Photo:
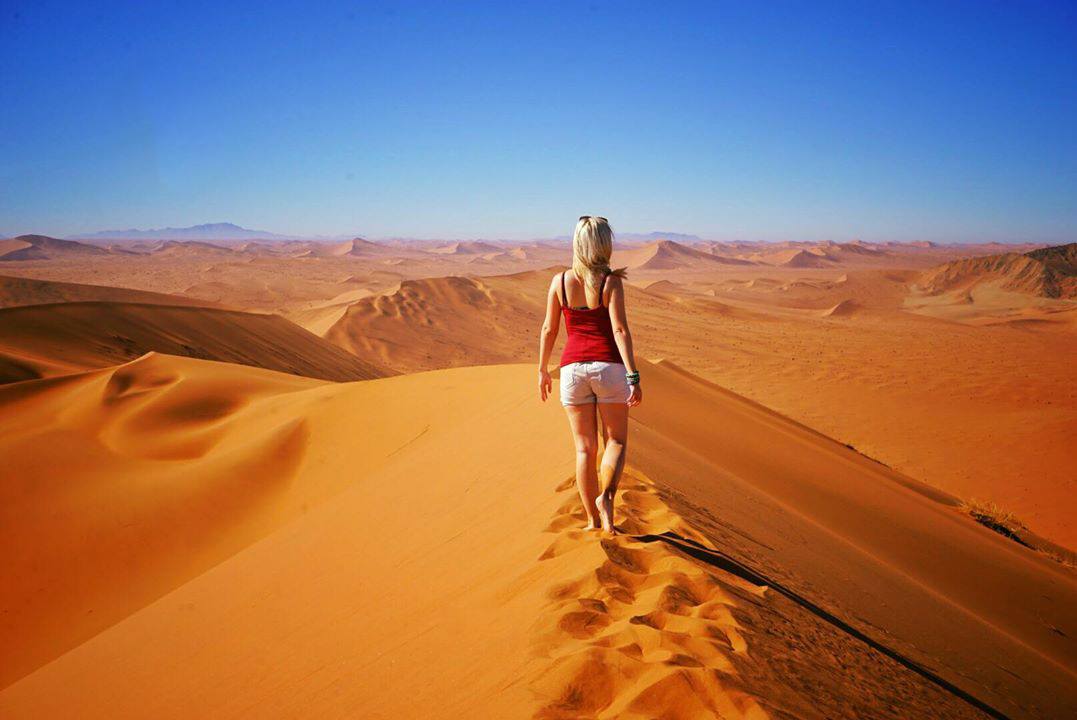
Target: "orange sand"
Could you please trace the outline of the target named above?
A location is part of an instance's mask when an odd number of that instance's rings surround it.
[[[1071,250],[917,245],[699,243],[621,244],[617,261],[630,267],[629,306],[639,355],[668,360],[642,364],[647,399],[634,416],[616,539],[587,533],[571,480],[573,456],[560,407],[536,400],[532,353],[552,268],[568,260],[564,244],[438,243],[133,243],[105,248],[26,235],[0,244],[0,486],[0,541],[8,559],[0,574],[0,717],[215,717],[767,718],[1057,718],[1077,715],[1077,573],[1063,562],[981,526],[960,510],[960,497],[998,502],[1050,540],[1077,547],[1073,492],[1077,303],[1069,297]],[[1050,543],[1023,529],[1018,538],[1050,550]]]
[[[852,707],[871,717],[976,716],[971,705],[940,684],[1015,717],[1059,717],[1075,706],[1074,574],[970,521],[912,482],[795,423],[667,365],[647,365],[649,403],[634,420],[633,458],[619,522],[631,536],[604,541],[576,530],[580,514],[566,483],[572,458],[559,407],[536,405],[528,366],[469,368],[336,385],[225,364],[152,354],[120,368],[7,386],[0,401],[22,421],[4,433],[2,451],[19,470],[4,481],[4,546],[25,548],[2,582],[6,680],[20,679],[0,694],[3,717],[213,717],[358,714],[368,717],[654,717],[700,717],[705,709],[747,719],[817,712],[829,718]],[[695,543],[729,554],[763,576],[763,581],[681,553]],[[856,687],[857,697],[817,696],[809,687]],[[53,483],[17,483],[19,477],[52,477]],[[666,533],[674,544],[633,539]],[[832,620],[848,623],[870,642],[855,637]]]

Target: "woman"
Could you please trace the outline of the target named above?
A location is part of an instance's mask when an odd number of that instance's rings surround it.
[[[567,413],[576,448],[576,477],[578,490],[589,521],[587,528],[613,532],[613,501],[625,461],[629,408],[640,404],[642,395],[624,303],[623,270],[610,270],[613,234],[607,220],[601,217],[581,216],[574,232],[572,270],[554,275],[548,291],[546,316],[540,333],[539,388],[543,402],[550,395],[552,383],[547,367],[559,328],[559,314],[564,316],[568,338],[560,362],[560,399]],[[605,444],[600,471],[596,472],[597,441],[596,432],[598,420],[602,423]]]

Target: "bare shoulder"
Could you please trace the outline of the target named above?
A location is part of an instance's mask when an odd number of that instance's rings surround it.
[[[611,273],[607,276],[605,289],[608,297],[614,293],[614,292],[621,293],[623,292],[623,280],[622,276],[616,273]]]
[[[616,304],[615,301],[619,302],[623,302],[623,281],[621,275],[612,273],[607,276],[604,289],[603,304],[610,306]]]
[[[548,296],[554,296],[560,301],[561,273],[558,273],[552,276],[548,289]]]

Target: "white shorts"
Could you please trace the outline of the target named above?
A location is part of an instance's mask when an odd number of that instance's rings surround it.
[[[614,363],[602,361],[587,361],[567,364],[560,368],[560,398],[563,406],[602,403],[626,403],[630,395],[630,389],[627,383],[625,366],[621,363]]]

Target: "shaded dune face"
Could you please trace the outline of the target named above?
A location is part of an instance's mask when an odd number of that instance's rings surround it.
[[[688,268],[703,268],[727,265],[751,265],[750,261],[720,256],[680,244],[670,240],[659,240],[639,248],[616,251],[612,260],[613,265],[618,266],[624,265],[630,269],[643,270],[672,270]]]
[[[351,479],[349,473],[296,484],[297,472],[306,457],[311,424],[303,407],[322,401],[323,382],[238,366],[151,354],[118,368],[2,387],[0,397],[6,418],[21,418],[5,437],[2,452],[6,461],[1,492],[5,493],[4,546],[24,549],[5,571],[3,613],[8,655],[1,664],[7,673],[19,673],[94,634],[301,512],[316,498],[335,492]],[[351,430],[404,443],[413,431],[406,420],[373,431],[361,422]],[[368,471],[374,459],[359,456],[351,464],[356,472]]]
[[[0,241],[0,262],[11,261],[61,259],[73,257],[80,258],[108,255],[107,249],[74,241],[62,240],[40,235],[24,235]]]
[[[4,546],[25,548],[10,564],[3,600],[8,652],[18,649],[19,655],[4,658],[5,673],[17,673],[94,634],[213,561],[226,548],[266,526],[262,505],[285,489],[305,451],[306,426],[301,417],[265,425],[251,419],[265,407],[250,392],[259,382],[234,365],[215,368],[221,380],[208,387],[187,376],[181,366],[156,355],[115,370],[40,381],[35,404],[26,405],[19,385],[0,390],[1,403],[28,421],[4,442],[3,455],[11,460],[4,474],[5,507],[19,512],[4,519]],[[266,390],[317,386],[313,381],[274,376],[264,379]]]
[[[0,381],[22,380],[114,364],[154,351],[247,364],[296,374],[335,380],[353,380],[382,376],[385,371],[346,352],[278,316],[252,314],[211,308],[174,306],[121,302],[71,302],[61,304],[6,308],[0,312]]]
[[[533,350],[535,328],[541,323],[545,308],[545,289],[552,273],[537,271],[493,278],[451,277],[404,281],[393,293],[364,298],[352,304],[343,315],[325,334],[327,340],[356,354],[399,372],[412,372],[434,368],[525,360]]]
[[[213,307],[212,303],[176,295],[102,286],[41,280],[26,278],[0,276],[0,307],[8,307],[86,301],[127,302],[149,304]]]
[[[1064,717],[1077,703],[1071,680],[1077,657],[1068,609],[1077,603],[1075,576],[955,512],[951,500],[771,411],[668,364],[640,363],[648,378],[648,403],[634,415],[632,455],[615,521],[624,534],[605,538],[585,532],[571,477],[572,453],[560,407],[535,404],[528,366],[471,367],[337,385],[235,365],[153,354],[122,367],[0,387],[0,403],[20,422],[0,436],[5,468],[0,526],[6,546],[25,548],[0,578],[5,682],[0,708],[4,717],[71,716],[240,717],[257,704],[271,716],[295,714],[431,717],[879,717],[982,717],[984,707],[1012,717]]]
[[[1022,254],[1013,253],[957,260],[925,272],[920,280],[920,285],[929,292],[936,293],[965,288],[987,281],[994,281],[1003,289],[1046,297],[1068,299],[1077,298],[1077,243],[1041,249]]]

